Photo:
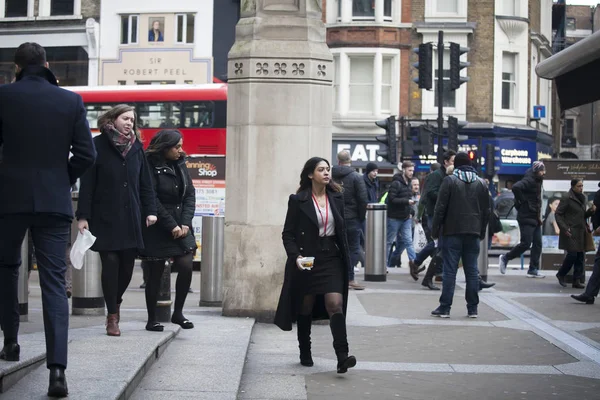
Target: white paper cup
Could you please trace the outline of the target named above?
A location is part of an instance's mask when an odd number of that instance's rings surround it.
[[[301,264],[304,269],[311,270],[313,267],[315,258],[313,257],[302,257],[300,261]]]

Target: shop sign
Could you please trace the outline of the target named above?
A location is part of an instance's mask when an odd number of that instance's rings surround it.
[[[373,162],[382,168],[391,168],[396,167],[377,155],[376,152],[381,150],[385,150],[386,146],[377,142],[349,140],[345,141],[339,140],[333,140],[331,163],[336,164],[337,162],[337,155],[340,151],[347,150],[350,152],[353,167],[366,167],[366,163]]]

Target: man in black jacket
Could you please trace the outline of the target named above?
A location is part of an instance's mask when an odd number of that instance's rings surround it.
[[[377,178],[378,172],[378,168],[377,164],[371,162],[366,165],[366,169],[363,178],[366,187],[367,193],[367,197],[368,203],[377,203],[379,200],[379,179]]]
[[[454,164],[455,169],[453,174],[446,177],[442,182],[434,212],[432,224],[432,235],[435,239],[442,235],[444,244],[442,249],[443,269],[443,285],[438,307],[431,315],[448,319],[453,300],[458,264],[461,259],[467,283],[465,296],[467,303],[467,313],[470,318],[477,318],[478,314],[477,308],[479,301],[478,294],[479,286],[478,259],[480,248],[480,242],[485,236],[490,214],[489,195],[486,185],[477,175],[476,171],[471,165],[469,157],[466,153],[457,153]]]
[[[337,156],[339,165],[332,167],[332,179],[343,186],[344,203],[345,207],[344,210],[348,243],[350,252],[351,265],[348,272],[349,276],[349,288],[356,290],[363,290],[364,286],[358,284],[355,280],[354,268],[358,262],[362,260],[360,241],[362,230],[366,215],[367,195],[366,187],[363,178],[355,169],[351,167],[351,158],[350,153],[346,150],[342,150]]]
[[[545,174],[545,166],[542,161],[535,161],[522,179],[513,185],[512,189],[515,201],[514,202],[517,213],[517,219],[520,231],[520,243],[509,252],[499,257],[499,269],[502,274],[506,273],[507,265],[510,260],[520,257],[526,251],[531,247],[530,262],[527,277],[534,278],[543,278],[546,276],[539,272],[539,266],[542,249],[542,222],[541,218],[542,198],[542,190],[543,178]]]
[[[0,166],[0,314],[4,343],[0,358],[9,361],[19,361],[20,352],[18,341],[19,319],[17,286],[21,261],[20,249],[27,230],[31,231],[39,270],[46,341],[46,360],[50,373],[49,397],[66,397],[68,392],[64,370],[67,365],[67,353],[69,314],[67,296],[65,288],[66,250],[73,213],[70,188],[83,173],[94,164],[96,153],[82,100],[79,95],[57,87],[57,80],[48,68],[45,50],[37,43],[23,43],[15,52],[15,61],[17,72],[16,82],[0,87],[0,144],[3,148],[3,158]]]
[[[412,233],[412,208],[415,202],[412,198],[411,180],[414,174],[414,164],[409,161],[404,161],[401,166],[402,172],[393,176],[393,181],[390,187],[386,201],[388,206],[387,219],[387,246],[386,253],[388,256],[388,261],[387,266],[390,267],[390,251],[395,240],[400,256],[405,249],[408,253],[409,261],[413,261],[416,256],[413,246]],[[410,273],[414,280],[418,280],[417,271],[411,268]]]

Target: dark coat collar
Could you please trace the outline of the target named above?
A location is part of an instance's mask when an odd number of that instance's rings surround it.
[[[48,82],[53,85],[58,86],[58,82],[55,76],[48,68],[41,66],[28,66],[20,71],[16,76],[16,82],[26,78],[31,78],[33,79],[40,78]]]
[[[300,191],[297,195],[300,202],[300,208],[311,220],[317,227],[318,224],[317,216],[312,199],[312,194],[311,189],[307,189]],[[330,201],[330,205],[337,225],[341,220],[340,206],[337,203],[343,202],[343,197],[342,193],[329,190],[327,190],[327,194]]]

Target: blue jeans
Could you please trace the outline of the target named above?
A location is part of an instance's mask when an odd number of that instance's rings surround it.
[[[394,241],[396,241],[396,246],[400,255],[406,249],[408,253],[409,260],[414,260],[416,256],[413,246],[412,233],[412,219],[410,218],[403,220],[391,218],[387,218],[387,242],[386,255],[389,257],[391,247]],[[389,267],[390,258],[387,261],[387,266]]]
[[[417,266],[419,266],[429,257],[433,257],[436,250],[436,246],[434,240],[429,240],[426,245],[420,252],[416,254],[414,261]],[[433,219],[427,216],[423,216],[423,223],[426,223],[431,232],[432,222]]]
[[[355,277],[354,268],[362,258],[361,253],[360,239],[362,234],[362,223],[357,219],[346,219],[346,225],[347,237],[349,249],[349,255],[351,263],[348,271],[349,281],[353,281]]]
[[[468,311],[477,311],[477,307],[479,302],[478,294],[479,282],[479,276],[477,262],[480,249],[480,241],[478,236],[474,235],[449,235],[444,237],[442,246],[443,266],[443,282],[442,293],[439,300],[441,309],[449,311],[452,305],[455,288],[456,278],[459,260],[462,259],[463,268],[466,278],[466,290],[465,295]]]

